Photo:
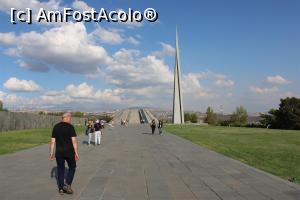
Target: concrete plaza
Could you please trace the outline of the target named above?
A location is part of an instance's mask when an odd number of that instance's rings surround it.
[[[72,186],[75,191],[73,195],[61,195],[57,194],[55,161],[49,162],[49,146],[45,145],[11,154],[0,156],[0,199],[26,199],[35,200],[57,199],[108,200],[121,199],[136,200],[151,199],[167,200],[171,199],[186,200],[198,199],[205,200],[216,200],[239,199],[262,200],[272,199],[285,200],[300,200],[300,190],[299,186],[226,157],[198,146],[176,136],[166,133],[161,136],[157,134],[151,136],[149,124],[140,125],[118,126],[106,129],[101,145],[95,147],[86,145],[87,136],[79,136],[79,148],[80,156],[74,181]]]

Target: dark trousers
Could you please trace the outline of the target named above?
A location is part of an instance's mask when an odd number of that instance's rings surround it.
[[[74,155],[73,157],[56,157],[57,167],[57,173],[58,185],[59,189],[62,189],[64,185],[65,171],[65,161],[67,162],[69,170],[68,171],[66,179],[66,184],[71,185],[74,177],[76,168],[76,163]]]
[[[150,127],[152,128],[152,134],[154,134],[155,130],[155,126]]]
[[[162,134],[162,127],[157,128],[159,129],[159,134]]]

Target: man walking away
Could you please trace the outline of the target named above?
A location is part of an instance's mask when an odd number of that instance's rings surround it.
[[[161,135],[162,134],[163,122],[162,120],[159,120],[158,127],[159,131],[159,135]]]
[[[57,165],[57,174],[58,182],[59,194],[63,194],[65,193],[69,194],[73,194],[73,190],[71,189],[71,185],[75,174],[76,166],[76,162],[79,158],[78,153],[78,149],[75,129],[71,123],[71,113],[64,113],[62,117],[62,121],[56,124],[53,129],[52,134],[50,146],[50,160],[52,161],[54,158],[54,146],[56,143],[56,149],[55,154]],[[65,160],[67,163],[69,168],[65,183],[64,184]]]
[[[95,134],[95,145],[100,145],[101,141],[101,132],[100,130],[101,126],[99,120],[96,120],[96,123],[94,124]]]
[[[156,126],[155,120],[153,118],[152,121],[150,125],[152,130],[152,134],[154,134]]]

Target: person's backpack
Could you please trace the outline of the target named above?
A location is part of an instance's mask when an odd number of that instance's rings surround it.
[[[88,127],[87,127],[85,133],[87,136],[90,132],[90,128]]]
[[[89,125],[88,125],[86,129],[86,135],[88,135],[88,134],[93,132],[93,127]]]

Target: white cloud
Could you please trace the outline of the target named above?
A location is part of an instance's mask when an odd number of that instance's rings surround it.
[[[234,81],[229,79],[227,75],[222,74],[218,73],[214,73],[209,71],[210,72],[206,72],[210,75],[211,75],[214,80],[214,84],[218,87],[222,88],[226,88],[233,87],[234,85]]]
[[[5,93],[1,91],[0,92],[0,99],[3,103],[5,108],[16,108],[27,107],[25,108],[31,107],[29,108],[36,107],[38,104],[39,106],[40,101],[39,101],[35,98],[27,98],[19,96],[15,94],[11,94]]]
[[[33,81],[31,80],[20,80],[14,77],[12,77],[9,79],[3,84],[4,88],[8,89],[8,90],[20,92],[36,92],[40,90],[40,86]]]
[[[72,97],[86,98],[90,98],[93,94],[93,90],[94,90],[93,86],[89,86],[87,83],[83,83],[76,86],[72,84],[67,86],[66,89],[65,89],[68,94]]]
[[[11,94],[0,91],[0,98],[4,103],[6,107],[15,109],[16,108],[32,108],[36,109],[41,108],[53,108],[57,109],[62,108],[77,109],[85,111],[87,110],[102,109],[108,108],[106,107],[112,104],[112,108],[122,105],[129,106],[133,99],[128,98],[124,99],[123,89],[111,89],[97,90],[92,86],[84,82],[78,85],[71,84],[66,86],[63,90],[55,91],[47,91],[43,92],[40,96],[32,97],[33,98],[19,96],[15,94]]]
[[[132,29],[134,28],[138,28],[143,26],[143,23],[142,22],[138,22],[134,21],[132,22],[129,20],[125,21],[127,22],[118,21],[120,22],[116,23],[117,24],[123,25],[128,28]],[[125,12],[128,13],[122,9],[117,9],[116,12],[118,13],[123,12]]]
[[[219,79],[215,81],[216,86],[221,87],[230,87],[234,86],[234,82],[232,80],[228,79]]]
[[[39,102],[43,105],[61,105],[73,103],[75,102],[75,99],[73,99],[69,96],[63,92],[59,91],[61,92],[50,91],[40,96],[41,101]]]
[[[24,98],[20,97],[16,96],[18,95],[12,94],[8,94],[5,96],[4,103],[12,104],[16,104],[14,105],[18,104],[22,104],[20,103],[24,104],[25,103]]]
[[[93,40],[98,41],[101,43],[113,45],[117,45],[123,43],[123,42],[127,42],[134,45],[138,45],[139,43],[139,42],[135,37],[131,36],[130,35],[127,39],[124,35],[122,29],[104,28],[99,25],[96,25],[96,29],[88,35]]]
[[[124,89],[123,92],[125,94],[128,96],[134,96],[135,99],[144,99],[142,100],[151,99],[155,99],[162,98],[166,96],[171,95],[171,88],[165,88],[162,86],[148,86],[146,87],[138,88]]]
[[[59,97],[64,97],[62,98],[66,100],[64,101],[73,102],[84,102],[99,103],[103,102],[108,103],[118,103],[122,104],[121,94],[118,89],[114,90],[110,89],[100,90],[96,90],[92,85],[88,85],[88,84],[84,82],[78,85],[71,84],[66,86],[64,90],[60,91],[51,91],[46,93],[41,97],[45,100],[54,100],[58,98]],[[123,99],[124,103],[127,101]],[[58,102],[62,102],[59,99]]]
[[[205,89],[200,83],[200,79],[204,77],[204,74],[202,73],[190,73],[188,74],[183,76],[182,83],[182,89],[183,93],[187,94],[190,98],[196,98],[194,99],[205,98],[212,98],[217,97],[216,93],[215,93],[209,89]]]
[[[223,74],[218,73],[214,73],[210,71],[208,73],[212,74],[216,79],[227,79],[227,76]]]
[[[279,75],[275,75],[277,76],[269,76],[266,78],[266,82],[274,85],[281,85],[290,83],[291,82],[285,79],[281,76]]]
[[[40,106],[48,105],[81,107],[84,111],[86,106],[92,106],[96,107],[100,104],[106,103],[116,105],[147,105],[151,106],[160,105],[170,106],[168,99],[171,101],[173,88],[173,65],[171,68],[164,62],[164,56],[175,56],[175,50],[173,46],[169,44],[161,42],[161,49],[150,54],[146,55],[135,49],[120,49],[110,56],[101,45],[101,43],[117,45],[124,43],[139,44],[140,36],[125,36],[124,30],[108,28],[97,26],[92,32],[88,33],[83,23],[69,23],[56,27],[52,27],[47,30],[40,33],[33,31],[16,35],[13,33],[2,33],[0,39],[0,43],[10,46],[6,50],[6,54],[17,57],[17,62],[21,67],[35,71],[45,72],[53,68],[62,71],[83,74],[89,77],[100,77],[114,89],[109,89],[99,90],[92,86],[84,82],[78,85],[71,84],[58,91],[49,91],[45,92],[34,100]],[[216,84],[228,87],[234,83],[225,76],[213,76],[217,74],[210,72],[201,72],[183,75],[182,84],[184,94],[184,99],[194,99],[198,100],[218,98],[219,94],[213,86],[217,78],[223,82]],[[73,3],[73,7],[79,9],[90,9],[90,7],[82,1]],[[211,82],[209,87],[202,87],[202,80]],[[18,100],[18,96],[11,96],[10,100],[14,98]],[[33,101],[28,101],[23,98],[24,102],[32,103]]]
[[[100,67],[108,63],[110,59],[105,49],[99,45],[95,45],[93,40],[90,39],[83,23],[69,23],[61,26],[52,28],[42,33],[38,33],[34,31],[20,34],[14,38],[12,34],[6,35],[6,39],[0,39],[0,43],[8,44],[15,47],[10,49],[11,55],[19,57],[19,63],[21,67],[35,71],[48,71],[52,66],[61,71],[84,74],[96,74],[100,72]]]
[[[227,94],[228,97],[232,97],[233,95],[234,94],[230,92],[228,93]]]
[[[124,38],[123,38],[120,33],[122,31],[118,29],[106,29],[102,27],[99,25],[97,25],[97,28],[90,34],[92,38],[99,41],[103,43],[115,45],[116,44],[121,44],[123,41],[124,43]]]
[[[0,33],[0,43],[5,44],[13,44],[17,41],[16,38],[15,34],[14,32],[10,32],[8,33]]]
[[[161,50],[153,52],[152,55],[160,57],[169,56],[175,56],[175,48],[169,44],[167,44],[163,42],[159,43],[161,44],[162,48]]]
[[[164,65],[163,61],[151,56],[140,57],[140,52],[135,50],[126,50],[124,49],[113,56],[114,64],[120,64],[112,67],[117,71],[111,71],[105,70],[106,76],[109,80],[112,76],[116,80],[111,82],[113,89],[108,89],[100,90],[84,82],[80,84],[70,84],[65,86],[63,90],[42,92],[40,97],[29,98],[21,97],[14,94],[6,95],[4,100],[8,106],[12,104],[13,108],[20,107],[19,104],[25,107],[40,108],[44,107],[51,108],[78,109],[86,111],[100,109],[122,107],[126,107],[134,105],[139,106],[148,106],[170,108],[172,98],[173,86],[173,74],[168,67]],[[223,95],[213,88],[203,87],[200,82],[209,80],[212,74],[204,71],[199,73],[191,73],[182,76],[182,84],[184,104],[188,108],[192,108],[196,101],[202,100],[200,105],[209,105]],[[230,97],[227,90],[222,89],[224,92],[224,97]],[[147,66],[146,75],[140,67]],[[166,81],[161,74],[168,74],[169,77]],[[142,63],[144,65],[138,65]]]
[[[114,60],[105,70],[105,77],[108,82],[119,87],[126,88],[141,87],[145,87],[151,85],[170,84],[172,81],[172,73],[164,62],[164,61],[154,56],[149,55],[143,57],[139,57],[140,53],[139,51],[133,50],[121,49],[112,56]]]
[[[135,38],[131,36],[128,38],[128,42],[134,45],[139,45],[140,42]]]
[[[40,61],[34,60],[28,60],[24,61],[20,59],[15,63],[19,64],[19,66],[25,69],[27,69],[33,71],[41,72],[45,72],[49,71],[49,69],[48,65]],[[14,54],[10,54],[10,55],[14,55],[19,56],[17,52],[14,52]],[[12,51],[11,53],[13,53]]]
[[[114,65],[120,64],[123,65],[127,65],[127,67],[130,67],[130,65],[135,65],[136,61],[141,54],[141,52],[137,50],[131,49],[127,49],[123,48],[113,54],[113,56],[112,56],[115,62]]]
[[[6,93],[2,91],[0,91],[0,92],[0,100],[3,101],[4,97],[5,99]]]
[[[161,42],[162,48],[163,55],[164,54],[170,56],[174,56],[175,54],[175,48],[168,44]]]
[[[111,104],[111,103],[116,104],[127,104],[128,106],[128,100],[123,98],[122,99],[122,94],[121,94],[119,89],[111,90],[113,89],[107,89],[103,90],[97,90],[95,94],[95,98],[96,100],[100,100],[106,103]]]
[[[263,95],[273,93],[278,91],[278,88],[277,87],[265,88],[261,88],[253,86],[250,86],[249,89],[253,92],[257,94],[259,94]]]
[[[91,11],[91,10],[95,8],[93,8],[87,5],[88,4],[83,1],[79,0],[75,0],[74,2],[73,0],[72,7],[80,11]]]

